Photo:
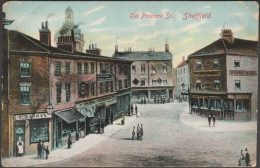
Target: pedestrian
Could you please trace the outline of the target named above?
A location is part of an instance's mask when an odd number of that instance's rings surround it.
[[[245,148],[245,153],[246,151],[245,158],[245,162],[246,166],[250,166],[250,156],[248,152],[247,148]]]
[[[156,97],[154,97],[154,104],[156,104]]]
[[[133,115],[133,104],[131,104],[131,115]]]
[[[140,131],[139,127],[139,123],[138,122],[137,129],[137,141],[139,138],[140,134],[139,129]]]
[[[143,125],[141,123],[140,133],[141,131],[141,136],[143,139]]]
[[[70,149],[72,144],[71,138],[71,134],[69,134],[68,141],[68,149]]]
[[[41,158],[42,148],[41,140],[39,140],[37,146],[37,154],[38,152],[37,157],[37,158]]]
[[[214,128],[215,126],[215,116],[213,114],[213,119],[212,117],[213,123]]]
[[[111,122],[110,122],[112,126],[113,124],[113,113],[112,113],[110,118]]]
[[[135,138],[135,126],[133,127],[132,136],[132,140],[136,139]]]
[[[246,164],[245,165],[245,160],[243,152],[243,150],[241,150],[241,152],[239,162],[239,166],[245,166]]]
[[[76,135],[76,141],[79,141],[79,132],[77,130]]]
[[[209,113],[208,118],[209,126],[210,128],[211,122],[211,115]]]
[[[22,138],[20,135],[19,138],[17,139],[19,139],[17,143],[17,147],[18,151],[17,152],[17,156],[23,156],[24,152],[24,141],[23,143]]]
[[[46,158],[46,154],[44,142],[42,144],[42,148],[41,152],[42,150],[41,159],[45,159]]]
[[[135,105],[136,117],[138,117],[137,112],[138,114],[138,110],[137,105]]]
[[[46,161],[48,158],[49,152],[48,145],[45,150],[46,152]]]

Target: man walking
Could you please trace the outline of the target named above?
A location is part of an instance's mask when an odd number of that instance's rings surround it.
[[[209,126],[210,128],[211,122],[211,115],[209,113],[208,118]]]
[[[41,160],[42,147],[41,141],[40,139],[37,145],[37,151],[38,153],[37,158],[40,158]]]
[[[246,166],[249,166],[250,162],[250,158],[247,148],[245,148],[245,152],[246,152],[245,156],[245,160]]]
[[[215,126],[215,116],[213,114],[213,119],[212,117],[213,123],[214,128]]]
[[[133,115],[133,104],[131,104],[131,115]]]
[[[138,114],[138,110],[137,105],[135,105],[136,117],[138,117],[137,112]]]

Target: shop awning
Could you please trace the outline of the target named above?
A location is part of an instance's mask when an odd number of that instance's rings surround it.
[[[86,117],[94,117],[95,110],[95,106],[88,106],[84,107],[77,109],[78,111]]]
[[[81,119],[84,119],[85,118],[84,115],[79,112],[76,109],[72,108],[74,109],[63,110],[65,111],[60,111],[55,113],[57,116],[61,118],[65,121],[70,124],[71,123],[72,123]]]

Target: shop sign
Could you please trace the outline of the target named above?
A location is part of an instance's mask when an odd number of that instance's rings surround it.
[[[257,71],[252,71],[238,70],[230,70],[229,73],[230,76],[253,76],[257,75]]]
[[[102,81],[100,82],[105,81],[111,81],[112,79],[112,75],[110,74],[97,74],[97,81]]]
[[[77,104],[76,107],[85,106],[94,104],[98,103],[102,103],[110,99],[114,99],[118,97],[117,96],[115,93],[115,95],[111,95],[102,97],[97,99],[85,102]]]
[[[46,113],[38,113],[34,114],[27,114],[19,115],[15,115],[15,120],[21,120],[36,119],[51,118],[51,115]]]

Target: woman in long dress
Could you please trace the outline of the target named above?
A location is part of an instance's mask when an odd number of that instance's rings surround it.
[[[18,148],[17,155],[19,156],[23,156],[24,152],[24,142],[22,141],[22,137],[19,137],[19,139],[17,143],[17,150]]]
[[[136,139],[135,138],[135,126],[133,127],[132,136],[132,140]]]
[[[45,159],[46,158],[46,154],[44,142],[42,144],[42,155],[41,159]]]

